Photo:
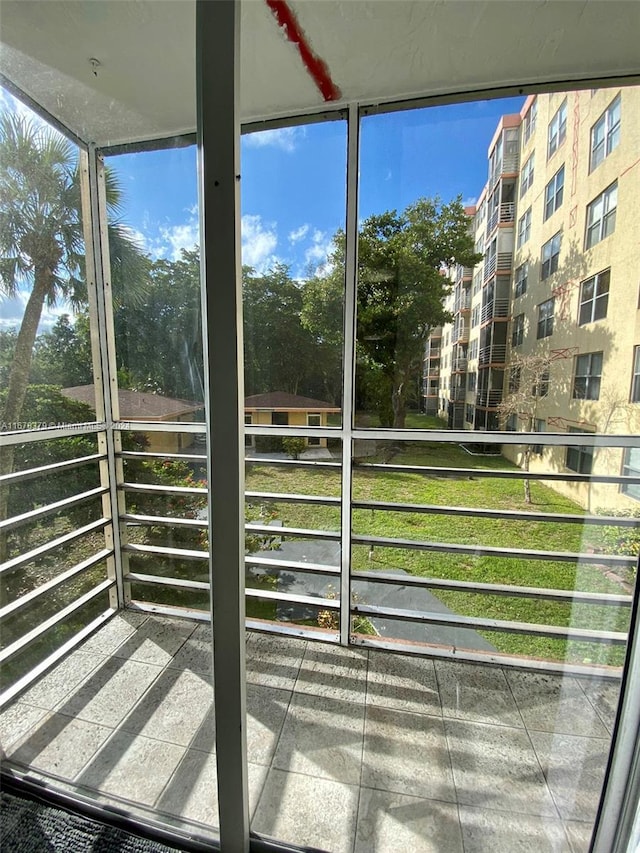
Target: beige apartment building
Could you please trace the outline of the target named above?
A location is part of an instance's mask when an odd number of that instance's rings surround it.
[[[484,252],[484,260],[473,269],[457,267],[447,305],[455,320],[432,333],[425,352],[423,391],[426,411],[440,416],[454,429],[618,433],[638,432],[640,425],[640,87],[628,87],[529,96],[520,114],[502,116],[488,148],[489,178],[474,208],[468,210],[478,252]],[[529,461],[531,471],[590,474],[637,474],[640,470],[640,449],[546,447],[536,448]],[[640,486],[556,481],[553,486],[589,508],[638,508]],[[504,454],[522,465],[524,447],[504,445]]]

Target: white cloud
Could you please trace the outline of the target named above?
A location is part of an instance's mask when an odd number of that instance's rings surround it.
[[[306,237],[310,229],[309,224],[303,224],[303,225],[289,233],[288,238],[293,245]]]
[[[465,207],[471,206],[475,206],[477,201],[477,197],[473,196],[467,198],[462,201],[462,206]]]
[[[311,245],[305,250],[305,261],[307,265],[312,267],[316,273],[323,273],[328,271],[330,267],[328,259],[330,253],[333,247],[333,236],[316,228],[313,233]]]
[[[266,271],[278,261],[278,257],[274,254],[278,241],[276,223],[264,223],[261,216],[246,214],[242,216],[241,225],[242,251],[242,263],[252,267],[261,273]]]
[[[164,227],[159,230],[163,241],[168,244],[171,260],[176,261],[180,259],[183,249],[190,250],[194,249],[199,243],[199,226],[196,219],[192,219],[185,223],[169,227]]]
[[[306,136],[306,129],[303,127],[287,127],[277,129],[261,131],[247,134],[242,137],[243,143],[249,147],[259,148],[266,147],[272,147],[280,149],[288,153],[295,151],[299,142]]]

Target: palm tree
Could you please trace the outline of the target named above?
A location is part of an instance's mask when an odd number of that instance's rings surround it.
[[[0,419],[7,429],[20,422],[26,395],[34,345],[44,306],[52,307],[62,300],[76,308],[86,304],[87,297],[84,273],[84,251],[78,159],[71,143],[55,131],[12,112],[6,112],[0,119],[0,292],[9,298],[28,293],[8,378],[6,400]],[[121,192],[113,173],[107,170],[105,179],[107,206],[111,221],[109,227],[114,295],[123,293],[126,281],[128,298],[143,298],[148,261],[128,235],[125,227],[118,220]],[[0,475],[13,471],[13,448],[5,447],[0,454]],[[8,492],[5,488],[0,496],[0,519],[6,518]]]

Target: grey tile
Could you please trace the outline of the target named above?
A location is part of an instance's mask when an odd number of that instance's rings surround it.
[[[566,820],[574,819],[586,821],[592,821],[595,817],[604,777],[610,744],[608,739],[588,738],[563,734],[553,734],[531,731],[530,735],[533,745],[562,818]]]
[[[153,806],[184,755],[185,749],[177,745],[164,743],[158,741],[124,732],[116,732],[95,756],[77,779],[79,783],[141,804]]]
[[[585,701],[584,693],[576,679],[559,675],[524,672],[513,670],[505,673],[526,727],[535,730],[604,737],[608,734],[600,719],[590,704]]]
[[[89,654],[109,655],[116,651],[119,646],[134,634],[137,629],[146,621],[149,615],[142,613],[137,613],[133,611],[125,611],[114,616],[90,637],[79,649],[83,652]]]
[[[150,617],[114,652],[115,656],[163,666],[169,662],[184,643],[196,631],[196,623],[185,620],[169,619],[158,617]]]
[[[613,731],[619,698],[620,690],[620,681],[595,678],[580,678],[579,682],[587,697],[594,708],[609,731]]]
[[[594,827],[593,822],[571,821],[565,821],[565,831],[569,839],[572,853],[589,853],[592,835]]]
[[[309,693],[321,696],[328,696],[346,701],[363,702],[365,698],[368,655],[366,651],[347,649],[328,644],[310,643],[305,653],[294,688],[295,692]]]
[[[307,645],[306,641],[286,637],[270,636],[256,633],[248,634],[246,649],[246,672],[247,682],[264,685],[286,690],[293,690],[299,670]]]
[[[273,766],[282,770],[301,773],[358,785],[360,781],[364,722],[364,706],[328,697],[294,693],[273,761]]]
[[[406,851],[412,853],[462,853],[463,849],[457,808],[454,804],[419,798],[386,791],[361,788],[360,796],[354,853],[371,853],[375,851]]]
[[[435,666],[444,716],[453,718],[500,725],[523,727],[523,723],[502,669],[492,666],[437,660]]]
[[[266,687],[259,685],[247,684],[247,750],[248,760],[255,764],[270,764],[280,736],[292,695],[290,691]]]
[[[131,710],[161,671],[160,666],[112,658],[97,669],[84,681],[78,690],[55,709],[60,712],[96,723],[113,727],[117,726]]]
[[[527,733],[521,729],[444,719],[458,802],[502,811],[558,817],[557,812]]]
[[[17,700],[0,713],[0,745],[2,750],[6,752],[18,741],[36,724],[46,716],[46,710]]]
[[[465,853],[572,853],[564,831],[562,822],[556,818],[514,813],[504,813],[461,805],[459,810]]]
[[[188,638],[173,655],[167,666],[183,670],[189,670],[203,676],[211,681],[213,668],[212,651],[212,631],[210,625],[198,625]]]
[[[166,668],[158,677],[153,684],[123,721],[121,728],[126,731],[184,746],[188,746],[203,725],[213,704],[213,689],[204,677],[191,671]]]
[[[36,724],[24,738],[12,749],[10,754],[12,759],[45,772],[57,775],[71,782],[79,774],[87,763],[112,733],[112,729],[56,713],[48,715]]]
[[[164,790],[157,804],[157,808],[164,812],[214,827],[218,827],[218,800],[216,760],[214,754],[188,749]],[[248,762],[248,775],[249,812],[252,816],[261,793],[268,770],[267,766],[254,764]]]
[[[21,696],[22,701],[50,710],[55,707],[95,669],[107,660],[106,656],[95,653],[90,654],[80,651],[75,651],[50,670]]]
[[[303,846],[307,845],[336,853],[351,853],[356,822],[359,787],[324,779],[272,769],[269,773],[252,822],[252,830],[280,840]]]
[[[408,794],[424,798],[455,802],[455,793],[443,723],[442,719],[438,717],[367,706],[361,786]]]
[[[367,678],[367,688],[366,703],[379,706],[439,715],[442,711],[433,661],[428,659],[376,651],[370,651]]]

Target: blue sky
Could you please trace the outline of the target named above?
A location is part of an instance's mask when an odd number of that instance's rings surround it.
[[[323,266],[331,245],[332,236],[345,220],[346,122],[338,121],[269,131],[242,137],[242,197],[243,261],[262,272],[278,260],[289,264],[295,277],[303,277],[308,270]],[[360,176],[360,219],[392,208],[401,209],[421,196],[439,195],[445,202],[460,194],[466,204],[475,201],[487,178],[487,148],[501,114],[520,111],[524,98],[513,98],[364,117],[362,124]],[[194,246],[198,238],[197,213],[196,155],[193,148],[113,157],[112,164],[120,176],[126,199],[125,219],[147,251],[154,257],[178,258],[181,248]]]
[[[345,223],[346,121],[333,121],[244,135],[241,149],[243,262],[263,272],[277,262],[287,263],[296,279],[323,267],[331,248],[332,237]],[[394,208],[400,210],[421,196],[439,195],[445,202],[461,194],[465,204],[472,204],[487,180],[487,148],[501,115],[519,111],[525,98],[513,98],[376,115],[363,118],[361,133],[360,194],[359,218]],[[198,241],[196,153],[194,147],[116,156],[108,159],[119,177],[123,192],[122,218],[142,248],[154,258],[178,259],[183,248],[192,248]],[[0,327],[18,326],[27,295],[25,291],[15,299],[0,301]],[[72,313],[64,303],[44,312],[41,330],[50,326],[61,313]],[[30,112],[5,93],[0,99],[0,108]]]

